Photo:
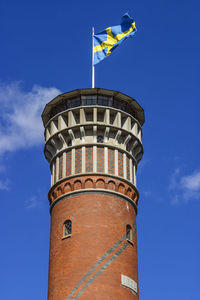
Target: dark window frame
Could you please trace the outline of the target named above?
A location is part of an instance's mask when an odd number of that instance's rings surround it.
[[[126,227],[126,240],[132,244],[133,244],[133,233],[132,226],[129,224],[127,224]]]
[[[123,111],[130,114],[131,115],[135,118],[137,119],[137,115],[135,111],[131,109],[129,104],[127,102],[118,99],[113,96],[98,94],[99,95],[95,94],[96,95],[83,95],[65,100],[63,100],[54,107],[53,106],[49,114],[50,119],[52,118],[59,113],[65,110],[78,107],[81,106],[95,106],[93,105],[102,106],[106,106],[115,108]]]
[[[72,236],[72,221],[69,219],[68,219],[64,222],[63,227],[63,235],[62,239],[64,239]]]

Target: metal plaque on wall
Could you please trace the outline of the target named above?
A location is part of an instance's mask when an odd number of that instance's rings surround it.
[[[131,289],[136,293],[137,293],[137,283],[132,279],[122,274],[121,275],[121,284]]]

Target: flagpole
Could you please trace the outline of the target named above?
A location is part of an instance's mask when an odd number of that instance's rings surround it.
[[[94,27],[92,27],[92,88],[96,87],[95,86],[95,76],[94,61]]]

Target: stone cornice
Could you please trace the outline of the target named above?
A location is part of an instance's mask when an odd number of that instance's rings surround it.
[[[113,194],[120,195],[130,200],[128,201],[135,204],[134,205],[136,208],[139,197],[139,193],[135,186],[131,184],[127,181],[111,176],[107,176],[94,174],[89,174],[87,175],[85,174],[81,176],[71,176],[70,178],[63,180],[55,185],[51,188],[48,195],[50,206],[52,206],[55,201],[64,195],[70,195],[78,192],[95,191],[105,191]]]

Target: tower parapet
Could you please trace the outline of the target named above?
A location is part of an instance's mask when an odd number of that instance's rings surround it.
[[[140,105],[131,97],[116,91],[95,88],[75,90],[58,96],[46,105],[42,115],[43,122],[45,127],[45,146],[44,150],[45,156],[50,164],[51,174],[51,187],[49,193],[51,216],[51,231],[49,281],[49,300],[79,299],[94,299],[94,293],[101,292],[98,299],[138,299],[138,290],[123,285],[126,276],[138,286],[137,267],[137,257],[135,219],[137,211],[138,192],[136,186],[136,174],[137,166],[143,155],[142,138],[142,126],[144,122],[144,112]],[[127,249],[126,257],[120,256],[117,274],[111,276],[111,282],[106,282],[107,275],[101,276],[96,285],[87,286],[87,279],[82,283],[81,275],[85,276],[90,268],[90,256],[94,264],[101,265],[103,261],[98,263],[98,257],[106,253],[124,236],[123,240],[116,248],[123,242]],[[108,274],[113,271],[117,272],[110,262]],[[66,257],[61,264],[60,260],[66,253]],[[88,280],[92,280],[92,272],[88,276]],[[77,288],[77,282],[80,278],[80,283]],[[117,281],[119,285],[114,291]],[[127,246],[125,240],[130,242]],[[69,236],[70,240],[64,241]],[[125,277],[119,279],[120,275]],[[92,244],[96,240],[96,245]]]

